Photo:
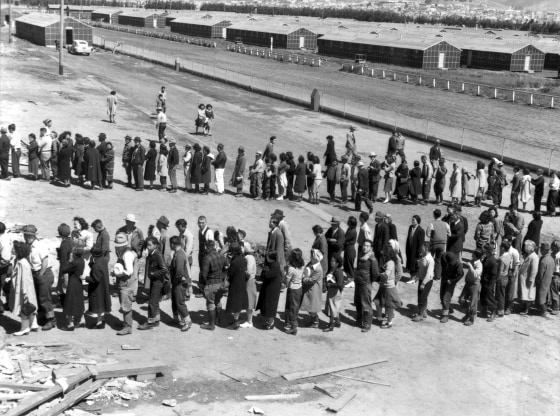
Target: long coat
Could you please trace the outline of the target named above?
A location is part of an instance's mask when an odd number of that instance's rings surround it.
[[[450,179],[450,197],[453,198],[461,199],[462,195],[462,176],[461,172],[458,168],[453,171],[452,171]]]
[[[550,254],[546,254],[541,257],[539,264],[539,268],[538,273],[536,279],[536,304],[541,305],[546,304],[548,294],[551,286],[552,278],[555,268],[555,263],[554,259]]]
[[[447,251],[450,251],[459,256],[463,249],[464,235],[465,237],[464,225],[463,221],[459,218],[456,223],[450,223],[451,234],[448,238],[447,243]]]
[[[21,259],[16,262],[13,272],[13,277],[11,281],[11,288],[9,296],[9,305],[10,309],[14,314],[19,315],[21,314],[21,307],[24,303],[24,295],[27,295],[28,301],[37,308],[38,306],[30,262],[26,259]]]
[[[58,155],[58,175],[59,179],[64,180],[71,180],[71,168],[73,152],[73,149],[67,146],[61,149]]]
[[[321,266],[323,273],[323,277],[326,276],[328,269],[328,246],[325,235],[321,234],[315,239],[312,245],[311,249],[318,249],[323,255],[321,262]]]
[[[202,152],[200,151],[196,151],[193,156],[191,165],[191,169],[190,173],[191,177],[191,183],[193,184],[197,184],[202,183],[202,178],[201,180],[202,175],[201,171],[202,163]]]
[[[101,157],[99,151],[95,148],[90,147],[87,153],[85,158],[87,162],[87,174],[86,178],[93,184],[101,185],[103,180],[100,162],[101,162]]]
[[[79,317],[83,314],[85,310],[83,292],[83,287],[81,277],[83,274],[85,266],[85,262],[83,258],[76,258],[61,269],[61,273],[68,273],[68,284],[64,301],[63,311],[66,316]]]
[[[421,196],[422,194],[422,170],[420,167],[416,167],[412,169],[411,169],[409,173],[410,177],[410,193],[414,196]]]
[[[201,182],[205,184],[210,184],[211,180],[211,161],[210,156],[209,158],[207,154],[202,157],[201,170]]]
[[[268,265],[269,269],[266,271],[261,288],[256,308],[256,310],[260,310],[262,315],[267,318],[273,318],[276,316],[280,294],[282,278],[282,275],[279,263],[276,261]]]
[[[235,256],[231,261],[227,273],[229,284],[229,289],[226,307],[226,311],[232,313],[238,313],[242,310],[248,308],[248,296],[246,286],[246,275],[247,261],[242,255],[240,256]]]
[[[295,173],[294,192],[297,193],[303,193],[306,191],[307,187],[306,171],[306,167],[305,163],[298,163],[295,169]]]
[[[72,166],[76,175],[79,176],[83,174],[84,152],[84,146],[83,144],[79,144],[73,147],[73,157]]]
[[[526,234],[523,240],[523,244],[526,240],[530,240],[535,243],[536,247],[540,247],[541,228],[542,230],[543,221],[541,220],[532,220],[528,225],[527,233]]]
[[[156,179],[156,163],[158,154],[156,150],[151,147],[146,154],[146,159],[144,171],[144,180],[152,181]]]
[[[111,299],[109,287],[109,274],[108,261],[106,257],[94,257],[92,260],[88,287],[89,307],[89,311],[94,314],[107,313],[111,312]]]
[[[522,301],[534,301],[536,293],[536,278],[539,266],[539,260],[537,254],[534,252],[524,258],[519,270],[518,281],[518,298]]]
[[[312,313],[319,313],[321,310],[321,302],[324,270],[322,268],[321,264],[319,264],[313,269],[309,263],[304,270],[302,282],[303,284],[303,296],[300,310]]]
[[[408,185],[409,169],[406,163],[401,163],[396,170],[395,174],[396,178],[396,184],[394,193],[400,198],[406,198],[408,193]]]
[[[267,253],[275,252],[277,255],[277,262],[279,263],[280,269],[283,275],[286,266],[285,251],[285,241],[284,236],[282,232],[278,226],[273,229],[269,233],[267,244]]]
[[[420,257],[420,250],[424,243],[425,239],[425,230],[419,225],[417,225],[415,231],[411,236],[411,232],[414,226],[411,225],[408,231],[406,243],[406,267],[411,274],[416,273],[418,269],[417,262]]]

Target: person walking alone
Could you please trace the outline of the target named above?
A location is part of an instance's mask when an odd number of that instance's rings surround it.
[[[169,156],[167,160],[168,169],[168,173],[170,180],[171,184],[171,188],[169,190],[170,193],[176,193],[178,188],[176,171],[180,161],[179,157],[179,153],[176,144],[176,140],[173,138],[169,138]]]

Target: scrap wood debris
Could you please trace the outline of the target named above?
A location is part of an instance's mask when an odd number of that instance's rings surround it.
[[[164,373],[167,369],[162,363],[154,362],[144,364],[130,363],[119,363],[111,358],[97,356],[88,351],[73,347],[66,343],[27,343],[19,341],[5,344],[0,351],[0,415],[17,416],[33,413],[42,416],[55,416],[71,409],[84,400],[91,405],[96,401],[117,403],[127,408],[126,402],[142,399],[151,399],[156,396],[156,392],[150,388],[151,382],[141,382],[128,378],[139,376],[156,376]],[[77,409],[70,414],[88,414]]]

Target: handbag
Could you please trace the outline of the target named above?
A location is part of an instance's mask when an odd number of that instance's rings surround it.
[[[21,309],[22,314],[28,316],[32,314],[36,311],[36,307],[28,301],[26,297],[26,301],[22,304]]]

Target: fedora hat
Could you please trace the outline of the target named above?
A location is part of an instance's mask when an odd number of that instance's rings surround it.
[[[169,221],[167,217],[165,216],[161,216],[158,220],[157,218],[157,222],[163,224],[166,228],[169,224]]]
[[[330,224],[340,224],[340,218],[337,216],[333,216],[330,222],[332,223]]]
[[[117,233],[115,237],[114,243],[115,247],[121,247],[126,246],[128,245],[128,241],[127,236],[125,233]]]
[[[284,218],[284,214],[282,210],[278,209],[276,209],[271,215],[271,217],[275,217]]]

